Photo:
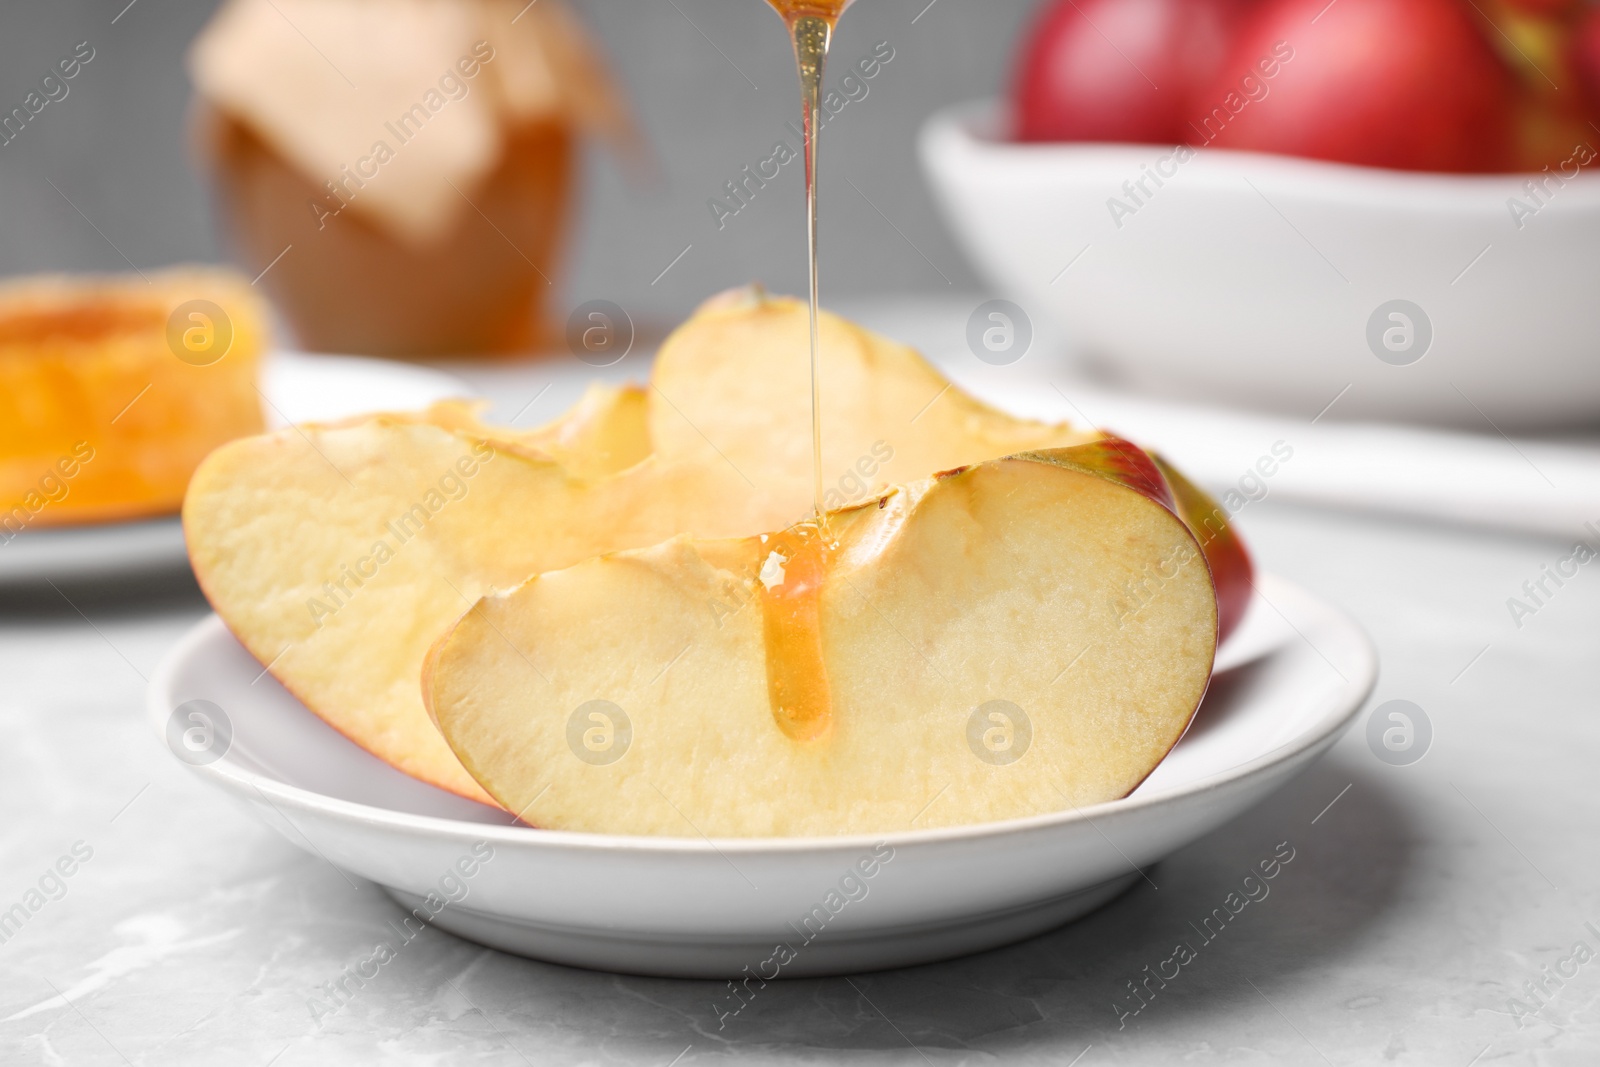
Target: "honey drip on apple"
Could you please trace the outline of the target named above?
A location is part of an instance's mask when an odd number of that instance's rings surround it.
[[[831,690],[825,667],[821,627],[821,589],[837,546],[830,543],[820,524],[810,520],[765,538],[761,546],[762,558],[760,576],[768,695],[774,718],[786,736],[798,742],[818,740],[828,734],[832,721]]]

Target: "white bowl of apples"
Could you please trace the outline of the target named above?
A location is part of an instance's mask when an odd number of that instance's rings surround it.
[[[1107,0],[1078,4],[1051,5],[1029,43],[1012,101],[968,104],[933,116],[921,136],[924,167],[958,237],[994,287],[1062,327],[1080,364],[1150,390],[1297,412],[1311,418],[1334,404],[1333,415],[1524,427],[1580,421],[1600,414],[1600,361],[1591,357],[1600,325],[1600,178],[1588,171],[1600,154],[1600,111],[1581,90],[1587,72],[1600,72],[1600,20],[1587,5],[1536,5],[1556,14],[1505,16],[1518,40],[1540,40],[1530,73],[1505,62],[1467,0],[1262,0]],[[1404,45],[1375,56],[1353,48],[1376,34]],[[1539,71],[1553,74],[1566,91],[1538,89]]]

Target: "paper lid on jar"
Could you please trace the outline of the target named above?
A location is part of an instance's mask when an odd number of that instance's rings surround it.
[[[497,165],[512,130],[540,122],[565,122],[577,129],[626,140],[629,125],[624,106],[592,43],[562,0],[229,0],[200,34],[189,54],[190,74],[203,100],[247,126],[314,183],[357,190],[349,206],[410,241],[427,242],[448,233],[478,184]]]

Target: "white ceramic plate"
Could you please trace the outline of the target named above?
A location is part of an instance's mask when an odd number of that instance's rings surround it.
[[[280,351],[272,354],[263,366],[261,390],[265,397],[264,413],[269,427],[346,418],[369,412],[414,409],[448,397],[473,395],[471,389],[457,378],[434,370],[377,359]],[[186,567],[186,552],[179,517],[171,516],[148,520],[25,531],[0,544],[0,585],[44,582],[81,583]]]
[[[840,838],[718,840],[613,836],[528,829],[503,813],[445,793],[395,771],[340,735],[281,688],[213,616],[186,636],[159,667],[147,694],[150,722],[180,760],[307,851],[384,887],[404,909],[422,909],[442,929],[506,951],[590,968],[666,976],[817,975],[903,966],[983,950],[1039,933],[1097,908],[1141,877],[1139,871],[1258,803],[1328,747],[1353,720],[1376,679],[1376,653],[1359,627],[1331,607],[1286,582],[1266,576],[1253,615],[1185,738],[1130,798],[1090,808],[985,825]]]
[[[1079,357],[1137,387],[1182,398],[1272,407],[1310,420],[1338,397],[1329,417],[1416,420],[1464,426],[1476,431],[1586,421],[1600,414],[1600,361],[1593,358],[1600,313],[1592,288],[1600,272],[1600,175],[1586,171],[1552,181],[1536,213],[1513,212],[1513,204],[1533,205],[1524,176],[1411,173],[1206,147],[1180,165],[1171,148],[1154,145],[1010,143],[1002,138],[1002,108],[982,102],[933,115],[921,133],[923,168],[956,235],[990,283],[1040,321],[1065,332]],[[1383,308],[1394,300],[1413,304],[1411,334]]]

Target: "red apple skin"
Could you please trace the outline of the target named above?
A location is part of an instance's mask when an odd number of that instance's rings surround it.
[[[1254,570],[1250,555],[1229,520],[1228,514],[1220,505],[1159,456],[1147,452],[1124,439],[1109,434],[1102,439],[1050,453],[1046,459],[1124,485],[1168,508],[1188,527],[1202,551],[1211,574],[1217,599],[1219,644],[1240,624],[1252,597]]]
[[[1170,487],[1176,504],[1176,513],[1186,524],[1199,542],[1211,570],[1218,603],[1218,644],[1235,630],[1245,615],[1254,592],[1254,566],[1250,555],[1222,506],[1159,456],[1153,456],[1154,461]]]
[[[1078,141],[1177,144],[1187,139],[1185,104],[1196,88],[1209,84],[1228,52],[1228,40],[1242,10],[1254,0],[1058,0],[1047,5],[1041,18],[1028,32],[1013,90],[1016,139],[1023,141]]]
[[[1513,77],[1485,39],[1494,29],[1459,0],[1319,0],[1269,0],[1242,25],[1229,56],[1210,88],[1191,101],[1192,117],[1198,122],[1239,92],[1240,80],[1285,42],[1294,54],[1266,84],[1267,95],[1247,103],[1217,131],[1215,122],[1207,134],[1213,147],[1269,152],[1391,169],[1455,172],[1492,172],[1512,167]]]

